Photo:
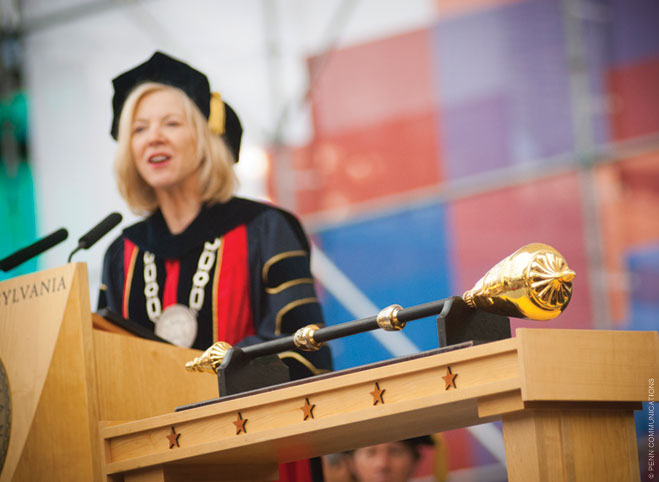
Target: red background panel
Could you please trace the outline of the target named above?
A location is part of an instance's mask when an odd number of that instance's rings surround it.
[[[621,325],[629,318],[628,295],[632,289],[628,277],[624,275],[626,268],[626,256],[628,252],[643,245],[659,241],[659,151],[622,161],[618,163],[598,167],[596,174],[599,205],[601,216],[605,266],[611,281],[609,285],[610,304],[614,321]]]
[[[613,68],[609,73],[608,80],[613,107],[611,119],[613,137],[617,140],[625,139],[657,132],[659,127],[659,58],[654,58],[620,67]]]
[[[571,173],[463,199],[453,202],[449,209],[449,230],[454,233],[454,252],[456,284],[459,293],[470,288],[495,264],[524,245],[534,242],[541,242],[556,248],[566,259],[569,265],[577,274],[573,284],[573,295],[570,304],[564,313],[554,320],[546,322],[531,322],[511,319],[513,329],[520,326],[563,328],[591,328],[590,298],[579,184],[576,174]]]
[[[435,103],[432,68],[433,62],[430,50],[429,30],[425,29],[331,52],[328,58],[312,58],[310,62],[311,90],[314,126],[317,133],[322,136],[377,123],[396,117],[404,117],[431,109]]]
[[[297,213],[306,214],[331,209],[347,208],[352,204],[389,196],[415,189],[436,185],[443,179],[440,170],[438,132],[435,112],[429,111],[412,118],[399,118],[359,129],[353,129],[346,133],[316,138],[309,147],[295,152],[293,162],[296,175],[295,184],[298,190]]]
[[[451,471],[472,467],[474,464],[472,439],[466,429],[457,429],[444,432],[442,434],[445,439],[448,464],[448,470]]]

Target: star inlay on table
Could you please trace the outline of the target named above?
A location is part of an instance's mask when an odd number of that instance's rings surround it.
[[[169,441],[169,448],[171,449],[175,447],[180,447],[179,442],[180,433],[176,433],[175,430],[174,426],[171,427],[171,432],[167,437]]]
[[[303,412],[303,420],[305,421],[309,419],[313,419],[314,418],[313,411],[314,407],[315,409],[315,404],[310,404],[309,399],[308,397],[305,397],[305,404],[301,407],[300,408]]]
[[[456,378],[458,374],[453,374],[451,370],[450,366],[447,366],[447,370],[446,374],[442,377],[440,377],[444,379],[446,385],[445,386],[445,390],[449,390],[451,387],[456,388],[455,379]]]
[[[376,405],[378,402],[384,405],[383,394],[385,391],[385,389],[380,389],[378,382],[375,382],[375,386],[374,390],[369,393],[372,395],[373,399],[373,405]]]
[[[240,434],[241,432],[246,433],[245,423],[246,423],[248,419],[243,419],[241,414],[242,413],[238,412],[237,419],[233,423],[236,427],[236,435]]]

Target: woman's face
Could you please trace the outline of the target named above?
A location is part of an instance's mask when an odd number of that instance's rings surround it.
[[[170,89],[163,89],[146,94],[141,98],[136,107],[131,129],[131,151],[133,160],[140,175],[157,193],[179,190],[190,192],[198,192],[197,178],[200,162],[197,158],[193,127],[186,114],[182,94]]]

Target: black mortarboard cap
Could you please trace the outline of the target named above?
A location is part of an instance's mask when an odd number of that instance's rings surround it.
[[[210,87],[207,77],[202,73],[180,61],[160,52],[155,52],[151,58],[145,62],[113,79],[114,92],[113,101],[113,119],[111,129],[112,138],[117,139],[119,119],[126,99],[134,88],[145,82],[154,82],[179,88],[196,104],[205,118],[209,118],[211,96]],[[225,112],[224,137],[237,162],[239,154],[242,134],[242,127],[236,112],[224,101]]]

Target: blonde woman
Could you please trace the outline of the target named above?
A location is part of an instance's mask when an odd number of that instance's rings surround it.
[[[206,76],[188,65],[157,51],[149,60],[114,79],[114,116],[111,133],[118,142],[115,166],[119,190],[131,209],[145,216],[144,220],[126,229],[110,246],[105,256],[99,308],[107,307],[128,319],[152,329],[159,337],[181,346],[205,349],[218,339],[234,345],[247,345],[292,333],[302,326],[323,321],[309,267],[309,245],[301,226],[291,214],[271,206],[233,197],[236,181],[232,167],[238,159],[242,133],[241,124],[233,109],[216,94],[211,94]],[[331,369],[331,354],[326,348],[312,354],[291,352],[284,358],[294,379]]]

